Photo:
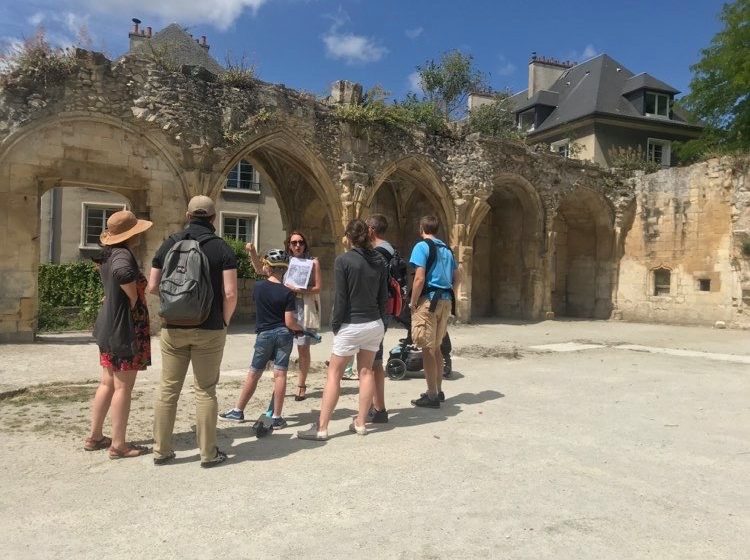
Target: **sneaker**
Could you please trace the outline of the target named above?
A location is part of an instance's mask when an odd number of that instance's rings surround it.
[[[227,455],[223,452],[216,448],[216,455],[214,459],[210,461],[201,462],[200,465],[203,468],[212,468],[219,465],[223,463],[227,460]]]
[[[271,425],[274,430],[282,429],[284,428],[288,425],[286,421],[283,417],[279,417],[275,418],[272,418],[272,423]]]
[[[308,430],[298,431],[297,436],[298,439],[318,441],[325,441],[328,439],[328,435],[327,430],[319,431],[317,424],[313,423]]]
[[[229,410],[218,415],[222,419],[228,421],[237,422],[241,423],[245,421],[244,418],[244,411],[234,408]]]
[[[367,434],[367,430],[366,426],[358,426],[356,423],[356,417],[353,417],[353,420],[349,426],[349,430],[354,433],[359,435],[364,436]]]
[[[367,420],[368,422],[377,424],[384,423],[388,423],[388,415],[387,410],[378,410],[373,407],[371,407],[368,413]]]
[[[161,466],[159,465],[164,465],[170,462],[175,459],[176,455],[173,451],[169,454],[161,457],[154,457],[153,461],[154,465]]]
[[[438,400],[441,402],[445,402],[445,396],[443,391],[439,391],[438,394]],[[425,393],[421,393],[420,397],[427,397],[428,395],[426,392]]]
[[[426,394],[422,394],[419,398],[415,400],[411,400],[411,404],[418,407],[435,408],[440,408],[440,399],[432,399]]]

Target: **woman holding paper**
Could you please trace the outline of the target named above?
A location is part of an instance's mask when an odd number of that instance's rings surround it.
[[[286,249],[290,256],[289,268],[284,278],[284,284],[295,293],[297,312],[297,321],[307,333],[316,334],[320,326],[320,293],[322,285],[320,265],[318,259],[311,256],[309,250],[305,236],[301,232],[294,230],[288,237],[285,244]],[[306,381],[311,361],[310,346],[320,342],[311,336],[305,335],[300,337],[295,337],[294,343],[297,347],[299,358],[298,362],[299,370],[296,401],[302,401],[306,399]],[[245,247],[249,252],[255,271],[262,275],[262,265],[253,244],[249,244]]]

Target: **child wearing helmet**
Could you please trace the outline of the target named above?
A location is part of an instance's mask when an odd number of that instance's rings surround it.
[[[243,386],[235,407],[218,415],[222,420],[244,422],[244,410],[255,391],[259,380],[269,361],[273,361],[274,381],[274,398],[272,422],[273,429],[281,429],[287,425],[282,416],[283,400],[286,392],[287,370],[293,345],[294,331],[302,330],[296,319],[296,305],[294,293],[283,284],[283,276],[288,267],[289,255],[282,249],[270,249],[261,259],[261,268],[267,279],[257,282],[253,294],[256,311],[256,338],[253,355],[246,380]],[[254,253],[254,247],[248,251]]]

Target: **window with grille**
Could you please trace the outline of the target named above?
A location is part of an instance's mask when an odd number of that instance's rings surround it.
[[[259,175],[251,163],[245,160],[241,160],[228,172],[224,189],[235,190],[239,190],[249,192],[259,192],[260,188],[260,184]]]
[[[242,241],[255,243],[255,230],[256,216],[243,216],[222,214],[222,236]]]
[[[669,167],[671,164],[671,141],[649,138],[647,142],[647,160],[659,164],[663,167]]]
[[[84,217],[82,246],[98,246],[100,241],[100,235],[106,228],[107,219],[113,214],[125,208],[123,205],[117,206],[105,206],[84,204]]]

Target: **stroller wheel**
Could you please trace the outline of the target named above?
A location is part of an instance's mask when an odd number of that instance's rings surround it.
[[[393,380],[399,380],[403,379],[406,375],[406,365],[404,361],[400,359],[396,358],[392,358],[387,361],[386,367],[386,371],[389,378]]]

